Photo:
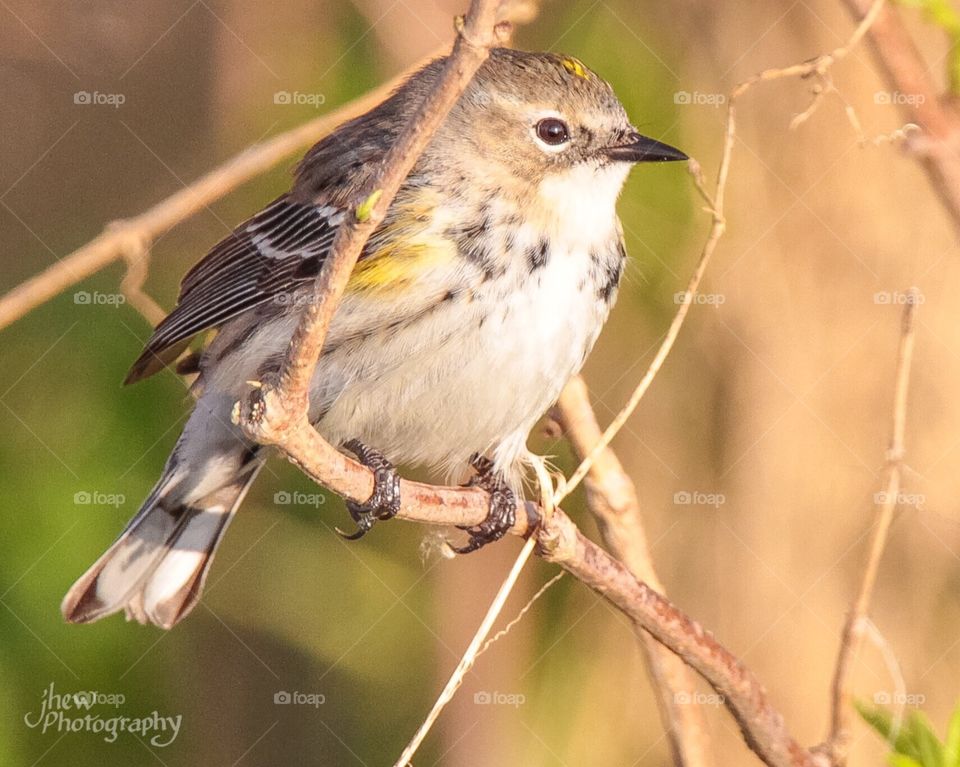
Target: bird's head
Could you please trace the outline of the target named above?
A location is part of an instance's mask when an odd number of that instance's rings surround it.
[[[622,182],[632,164],[642,162],[657,162],[688,159],[685,154],[668,145],[640,134],[629,120],[625,110],[609,84],[574,57],[550,53],[533,53],[507,49],[494,49],[477,74],[436,137],[431,155],[441,161],[457,157],[459,166],[487,167],[527,182],[557,184],[566,179],[580,183],[595,174]]]
[[[533,194],[541,194],[549,204],[570,197],[592,199],[598,209],[611,208],[631,167],[635,163],[686,160],[685,153],[636,131],[610,85],[576,58],[559,54],[526,52],[500,48],[492,50],[421,156],[410,178],[414,186],[424,184],[445,189],[491,189],[529,203]],[[378,160],[435,87],[446,61],[441,57],[411,76],[392,96],[376,108],[340,128],[310,151],[300,168],[304,188],[312,194],[349,196],[375,169]]]

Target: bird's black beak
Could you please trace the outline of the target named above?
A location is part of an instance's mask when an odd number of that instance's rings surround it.
[[[612,160],[630,162],[651,162],[684,161],[689,159],[687,155],[679,150],[666,144],[640,134],[636,132],[632,132],[625,137],[624,143],[604,148],[603,153]]]

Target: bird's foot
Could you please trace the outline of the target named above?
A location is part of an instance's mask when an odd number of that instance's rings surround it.
[[[490,496],[488,515],[480,525],[460,527],[469,533],[469,540],[463,547],[453,547],[457,553],[464,554],[474,551],[489,543],[496,541],[503,537],[515,523],[516,513],[516,495],[501,475],[494,470],[493,461],[476,454],[470,461],[476,473],[466,485],[483,488]]]
[[[344,443],[343,447],[355,454],[362,464],[374,472],[374,487],[370,498],[362,503],[346,500],[346,507],[358,528],[356,532],[349,535],[337,530],[346,540],[357,540],[367,533],[377,521],[390,519],[397,514],[401,506],[400,491],[400,477],[392,463],[378,451],[368,447],[358,440],[354,439]]]

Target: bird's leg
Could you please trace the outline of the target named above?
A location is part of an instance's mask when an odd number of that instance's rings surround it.
[[[392,463],[385,458],[379,451],[368,447],[358,440],[354,439],[344,443],[343,447],[355,454],[362,464],[374,472],[374,487],[370,498],[362,503],[346,500],[346,508],[359,528],[355,533],[348,535],[340,533],[346,539],[355,540],[360,538],[371,529],[376,521],[390,519],[397,514],[401,506],[400,491],[400,477]]]
[[[515,523],[516,511],[516,495],[504,480],[503,476],[494,470],[493,462],[477,454],[471,458],[471,464],[476,472],[467,485],[479,487],[488,492],[490,496],[488,515],[480,525],[459,528],[468,531],[469,540],[465,545],[454,550],[462,554],[469,553],[503,537]]]

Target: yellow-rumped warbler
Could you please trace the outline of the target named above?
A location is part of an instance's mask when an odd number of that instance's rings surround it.
[[[472,530],[465,552],[503,535],[510,526],[528,432],[588,356],[613,303],[626,257],[615,204],[632,162],[686,160],[684,153],[637,133],[608,83],[570,56],[496,49],[490,55],[409,174],[384,220],[366,245],[333,320],[311,387],[311,421],[328,441],[353,452],[379,472],[373,497],[366,504],[347,504],[360,534],[398,510],[398,480],[390,462],[426,465],[452,473],[477,468],[477,482],[491,490],[491,511],[486,523]],[[336,232],[389,148],[437,80],[444,60],[438,59],[414,75],[380,106],[344,125],[312,148],[299,165],[293,189],[237,228],[184,277],[176,308],[160,323],[126,379],[136,382],[175,360],[197,332],[220,328],[200,359],[196,406],[156,486],[116,542],[70,589],[61,608],[69,621],[90,622],[125,607],[128,616],[169,629],[196,604],[217,544],[266,457],[230,420],[233,404],[248,393],[250,381],[275,375]]]

